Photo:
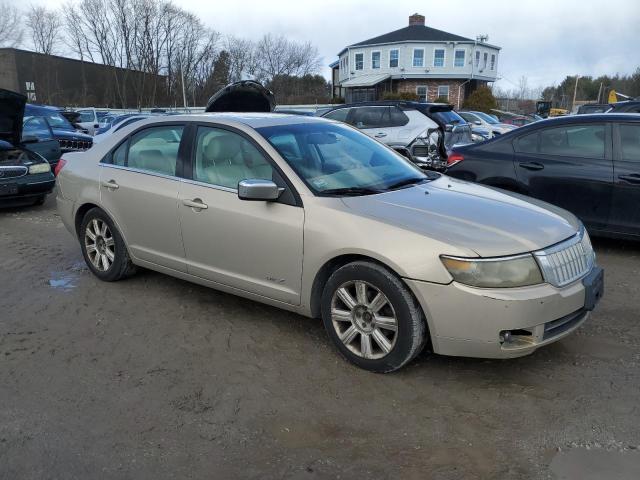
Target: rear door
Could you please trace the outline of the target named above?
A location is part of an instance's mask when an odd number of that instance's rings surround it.
[[[397,136],[397,128],[394,128],[391,119],[391,106],[363,106],[359,107],[351,108],[348,116],[346,122],[361,130],[368,135],[388,145],[392,145],[396,144]]]
[[[610,224],[610,229],[620,233],[640,235],[640,121],[614,124],[614,184],[613,201]]]
[[[613,186],[613,172],[611,138],[611,125],[603,123],[580,123],[546,128],[516,138],[513,143],[515,154],[515,170],[519,182],[530,196],[543,200],[566,209],[575,214],[592,229],[604,229],[608,223],[611,209]]]
[[[100,183],[101,205],[116,222],[124,237],[130,251],[136,258],[179,271],[186,271],[183,248],[179,229],[177,201],[179,180],[175,174],[180,167],[179,157],[182,153],[180,149],[184,128],[183,124],[162,124],[145,128],[136,132],[121,144],[101,162]]]

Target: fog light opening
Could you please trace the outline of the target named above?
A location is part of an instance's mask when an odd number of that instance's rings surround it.
[[[513,335],[511,331],[505,330],[507,331],[504,331],[500,332],[500,343],[511,343],[513,340]]]

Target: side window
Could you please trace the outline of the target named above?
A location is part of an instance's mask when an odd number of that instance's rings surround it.
[[[126,160],[126,153],[128,145],[128,142],[125,141],[113,152],[110,164],[121,166],[125,166]]]
[[[221,129],[206,127],[198,127],[194,168],[194,180],[215,185],[236,189],[239,182],[245,179],[273,179],[273,168],[260,151],[248,140],[236,133]]]
[[[597,159],[605,157],[605,129],[604,125],[598,124],[585,124],[583,125],[572,125],[546,129],[541,131],[540,136],[540,153],[550,155],[554,155],[572,157],[593,158]]]
[[[349,108],[342,108],[330,112],[323,116],[326,118],[339,121],[346,122],[346,119],[350,110]]]
[[[397,107],[391,107],[390,112],[390,126],[397,127],[406,125],[409,121],[409,119],[405,113]]]
[[[519,137],[514,143],[515,151],[521,153],[537,153],[538,149],[538,131],[530,134]]]
[[[621,159],[625,161],[636,162],[640,162],[640,124],[620,124],[619,128],[621,147]]]
[[[360,107],[354,109],[355,111],[349,123],[352,123],[355,127],[363,129],[372,128],[379,128],[385,126],[389,126],[390,122],[390,107]]]
[[[80,123],[91,122],[94,120],[94,116],[92,111],[81,111],[77,113],[81,114],[80,115],[79,119]]]
[[[162,126],[158,127],[149,128],[137,133],[131,137],[128,154],[128,167],[166,175],[175,175],[179,147],[184,127],[182,126]]]

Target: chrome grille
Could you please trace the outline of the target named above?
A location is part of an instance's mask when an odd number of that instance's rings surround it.
[[[29,168],[22,166],[0,166],[0,179],[13,178],[21,177],[27,174]]]
[[[582,230],[579,234],[561,243],[543,250],[534,253],[534,255],[540,265],[545,281],[557,287],[561,287],[569,284],[577,280],[587,274],[591,269],[595,262],[595,255],[588,235],[586,231]]]

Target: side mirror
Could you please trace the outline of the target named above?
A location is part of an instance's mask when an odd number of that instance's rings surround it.
[[[259,179],[246,179],[240,181],[238,184],[238,196],[240,200],[259,201],[273,201],[278,199],[284,189],[279,187],[271,180]]]
[[[473,122],[474,124],[480,126],[478,125],[482,125],[481,121],[477,120]]]

